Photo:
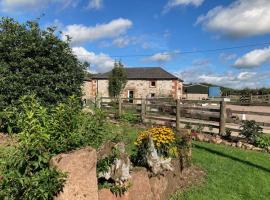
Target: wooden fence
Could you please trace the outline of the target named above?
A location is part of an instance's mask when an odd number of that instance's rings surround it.
[[[226,97],[229,98],[233,104],[250,105],[270,105],[270,95],[230,95]]]
[[[227,127],[234,131],[239,131],[239,125],[241,124],[242,120],[235,117],[238,114],[244,114],[264,116],[269,116],[270,118],[270,113],[262,112],[243,111],[228,109],[227,105],[232,103],[222,100],[218,101],[200,100],[181,100],[179,99],[175,100],[171,98],[148,98],[144,99],[140,98],[135,98],[131,99],[125,98],[115,99],[107,97],[102,97],[97,104],[107,112],[111,115],[116,115],[120,116],[128,110],[141,118],[143,122],[152,121],[160,121],[164,123],[174,125],[178,130],[182,124],[200,125],[207,126],[218,129],[218,133],[225,133]],[[270,127],[270,123],[264,122],[258,122],[260,125]]]

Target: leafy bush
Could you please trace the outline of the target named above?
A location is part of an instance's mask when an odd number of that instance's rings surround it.
[[[48,115],[45,108],[41,107],[39,103],[32,98],[27,98],[25,97],[21,99],[21,107],[24,112],[18,114],[17,125],[20,129],[20,132],[17,137],[18,139],[18,145],[14,152],[3,159],[4,162],[2,168],[2,179],[0,183],[0,199],[15,199],[13,200],[22,199],[26,200],[35,199],[42,199],[40,200],[51,199],[61,188],[64,181],[64,175],[54,169],[49,167],[49,161],[51,156],[48,144],[50,143],[50,136],[47,130],[48,122]]]
[[[230,128],[226,128],[225,131],[225,135],[222,136],[226,139],[231,139],[232,130]]]
[[[0,182],[0,199],[23,199],[29,200],[36,199],[51,199],[62,187],[64,180],[64,175],[49,166],[49,161],[53,155],[71,150],[85,146],[91,146],[98,147],[102,142],[105,129],[104,124],[104,116],[102,112],[98,110],[94,114],[81,112],[79,101],[75,97],[71,97],[65,104],[63,102],[49,110],[45,108],[36,100],[35,96],[27,96],[21,98],[17,107],[15,114],[12,118],[16,128],[19,132],[16,136],[18,140],[18,145],[13,152],[3,159],[0,160],[3,162],[1,169],[3,169],[2,173],[3,178]],[[9,129],[13,130],[13,126]]]
[[[262,127],[259,126],[256,122],[257,121],[251,120],[246,120],[248,121],[243,121],[241,127],[241,133],[240,131],[241,135],[242,135],[246,137],[250,143],[254,143],[256,139],[256,137],[261,135],[262,133],[262,129],[263,131]]]
[[[129,111],[127,111],[125,112],[120,116],[120,120],[126,122],[132,123],[136,123],[139,122],[139,117],[136,115],[137,114]]]
[[[255,141],[255,145],[261,148],[265,148],[270,146],[270,135],[262,134],[264,135],[256,136]]]
[[[69,40],[65,41],[61,40],[55,33],[55,28],[49,27],[45,30],[42,30],[36,21],[31,21],[21,24],[13,19],[9,18],[0,18],[0,56],[1,54],[0,69],[1,78],[0,85],[0,111],[9,105],[16,105],[21,96],[33,93],[39,98],[42,105],[55,105],[60,102],[64,102],[71,95],[82,96],[81,87],[83,81],[85,70],[85,65],[79,62],[77,58],[73,55],[72,50],[69,46]]]

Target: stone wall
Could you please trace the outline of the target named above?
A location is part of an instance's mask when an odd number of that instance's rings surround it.
[[[96,80],[85,80],[82,88],[83,92],[83,99],[88,99],[92,98],[96,96]]]
[[[181,82],[177,80],[157,80],[156,82],[156,86],[154,87],[151,86],[151,81],[149,80],[128,80],[128,81],[124,90],[123,93],[122,97],[127,98],[128,96],[128,91],[132,90],[133,92],[134,90],[134,98],[143,98],[150,97],[152,93],[153,94],[157,97],[164,96],[172,96],[176,98],[181,98],[182,96],[182,82]],[[86,98],[95,97],[96,95],[96,90],[97,92],[99,97],[107,97],[109,96],[108,87],[108,80],[94,80],[90,81],[86,81],[84,84],[84,93],[85,93],[84,97]]]

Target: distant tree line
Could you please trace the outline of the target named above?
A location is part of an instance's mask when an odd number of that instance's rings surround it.
[[[234,95],[265,95],[270,94],[270,88],[266,88],[262,87],[264,88],[253,89],[249,88],[239,89],[234,89],[225,87],[221,87],[222,94],[223,96]]]
[[[270,88],[266,88],[264,87],[255,89],[247,88],[239,89],[235,89],[227,87],[224,87],[220,86],[222,94],[222,96],[237,95],[265,95],[270,94]],[[217,86],[209,83],[199,83],[205,85],[209,87],[213,86]]]

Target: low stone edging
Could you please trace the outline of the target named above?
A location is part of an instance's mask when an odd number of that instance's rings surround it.
[[[193,138],[198,141],[205,142],[207,142],[217,144],[223,144],[225,145],[243,149],[257,151],[262,152],[266,152],[270,153],[270,147],[265,148],[267,149],[257,147],[251,144],[244,142],[240,141],[236,142],[233,142],[223,139],[219,136],[214,136],[207,134],[200,133],[196,133],[194,137]]]

